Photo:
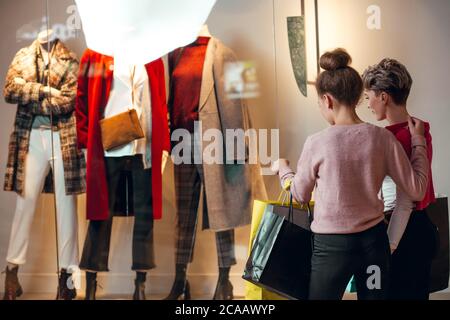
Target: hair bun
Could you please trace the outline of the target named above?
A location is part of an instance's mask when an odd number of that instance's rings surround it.
[[[328,71],[333,71],[344,68],[348,67],[351,63],[352,59],[348,52],[345,49],[339,48],[329,52],[327,52],[321,56],[320,61],[320,67],[325,70]]]

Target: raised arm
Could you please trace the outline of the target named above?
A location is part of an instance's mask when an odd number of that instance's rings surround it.
[[[297,165],[297,174],[291,169],[286,161],[281,160],[279,163],[279,177],[283,188],[290,184],[290,190],[295,200],[302,204],[309,203],[313,191],[315,186],[318,168],[318,165],[314,163],[312,155],[313,157],[312,145],[309,138],[305,142],[302,153]]]

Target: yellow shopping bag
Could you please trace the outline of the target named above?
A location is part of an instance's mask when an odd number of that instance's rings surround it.
[[[277,201],[268,201],[254,200],[252,214],[252,218],[250,235],[248,255],[250,255],[252,250],[252,246],[265,211],[268,205],[278,205],[283,206],[288,205],[288,199],[290,196],[290,192],[288,191],[290,187],[290,183],[288,183],[283,189]],[[245,299],[248,300],[289,300],[282,296],[263,288],[246,281],[245,286]],[[301,208],[300,204],[294,204],[294,207]],[[314,202],[310,201],[310,206],[314,206]]]
[[[250,255],[252,247],[252,244],[257,232],[267,205],[274,204],[281,204],[281,202],[275,202],[255,200],[253,204],[252,217],[250,237],[248,255]],[[246,281],[245,286],[245,299],[248,300],[287,300],[287,299],[277,294],[257,286],[251,283]]]
[[[250,255],[252,249],[252,245],[257,233],[258,229],[267,206],[270,205],[283,205],[287,204],[287,200],[290,192],[286,191],[290,186],[286,186],[285,190],[282,191],[277,201],[268,201],[254,200],[252,214],[251,230],[248,248],[248,255]],[[248,300],[288,300],[281,296],[266,289],[264,289],[246,281],[245,294],[245,299]]]

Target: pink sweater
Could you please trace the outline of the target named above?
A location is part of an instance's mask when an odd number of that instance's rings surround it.
[[[311,227],[313,232],[321,234],[348,234],[362,232],[380,223],[384,218],[383,212],[384,206],[378,195],[384,178],[388,174],[394,181],[412,200],[419,201],[423,199],[427,186],[429,166],[426,151],[426,142],[424,137],[416,135],[412,137],[413,150],[410,161],[401,145],[392,133],[385,129],[366,123],[354,125],[333,126],[307,138],[295,174],[288,166],[280,167],[279,173],[282,184],[288,179],[293,179],[291,190],[294,198],[301,203],[306,203],[310,201],[312,191],[316,186],[315,197],[314,220]]]

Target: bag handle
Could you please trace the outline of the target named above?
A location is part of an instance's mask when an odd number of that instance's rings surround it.
[[[283,189],[280,193],[280,194],[277,200],[278,203],[281,203],[281,205],[286,205],[290,204],[286,201],[289,199],[289,192]]]
[[[290,194],[290,199],[288,215],[288,221],[292,223],[293,223],[294,208],[293,207],[293,196],[291,192]],[[310,205],[308,202],[306,205],[307,209],[309,222],[312,223],[313,219],[312,211],[311,210]]]

